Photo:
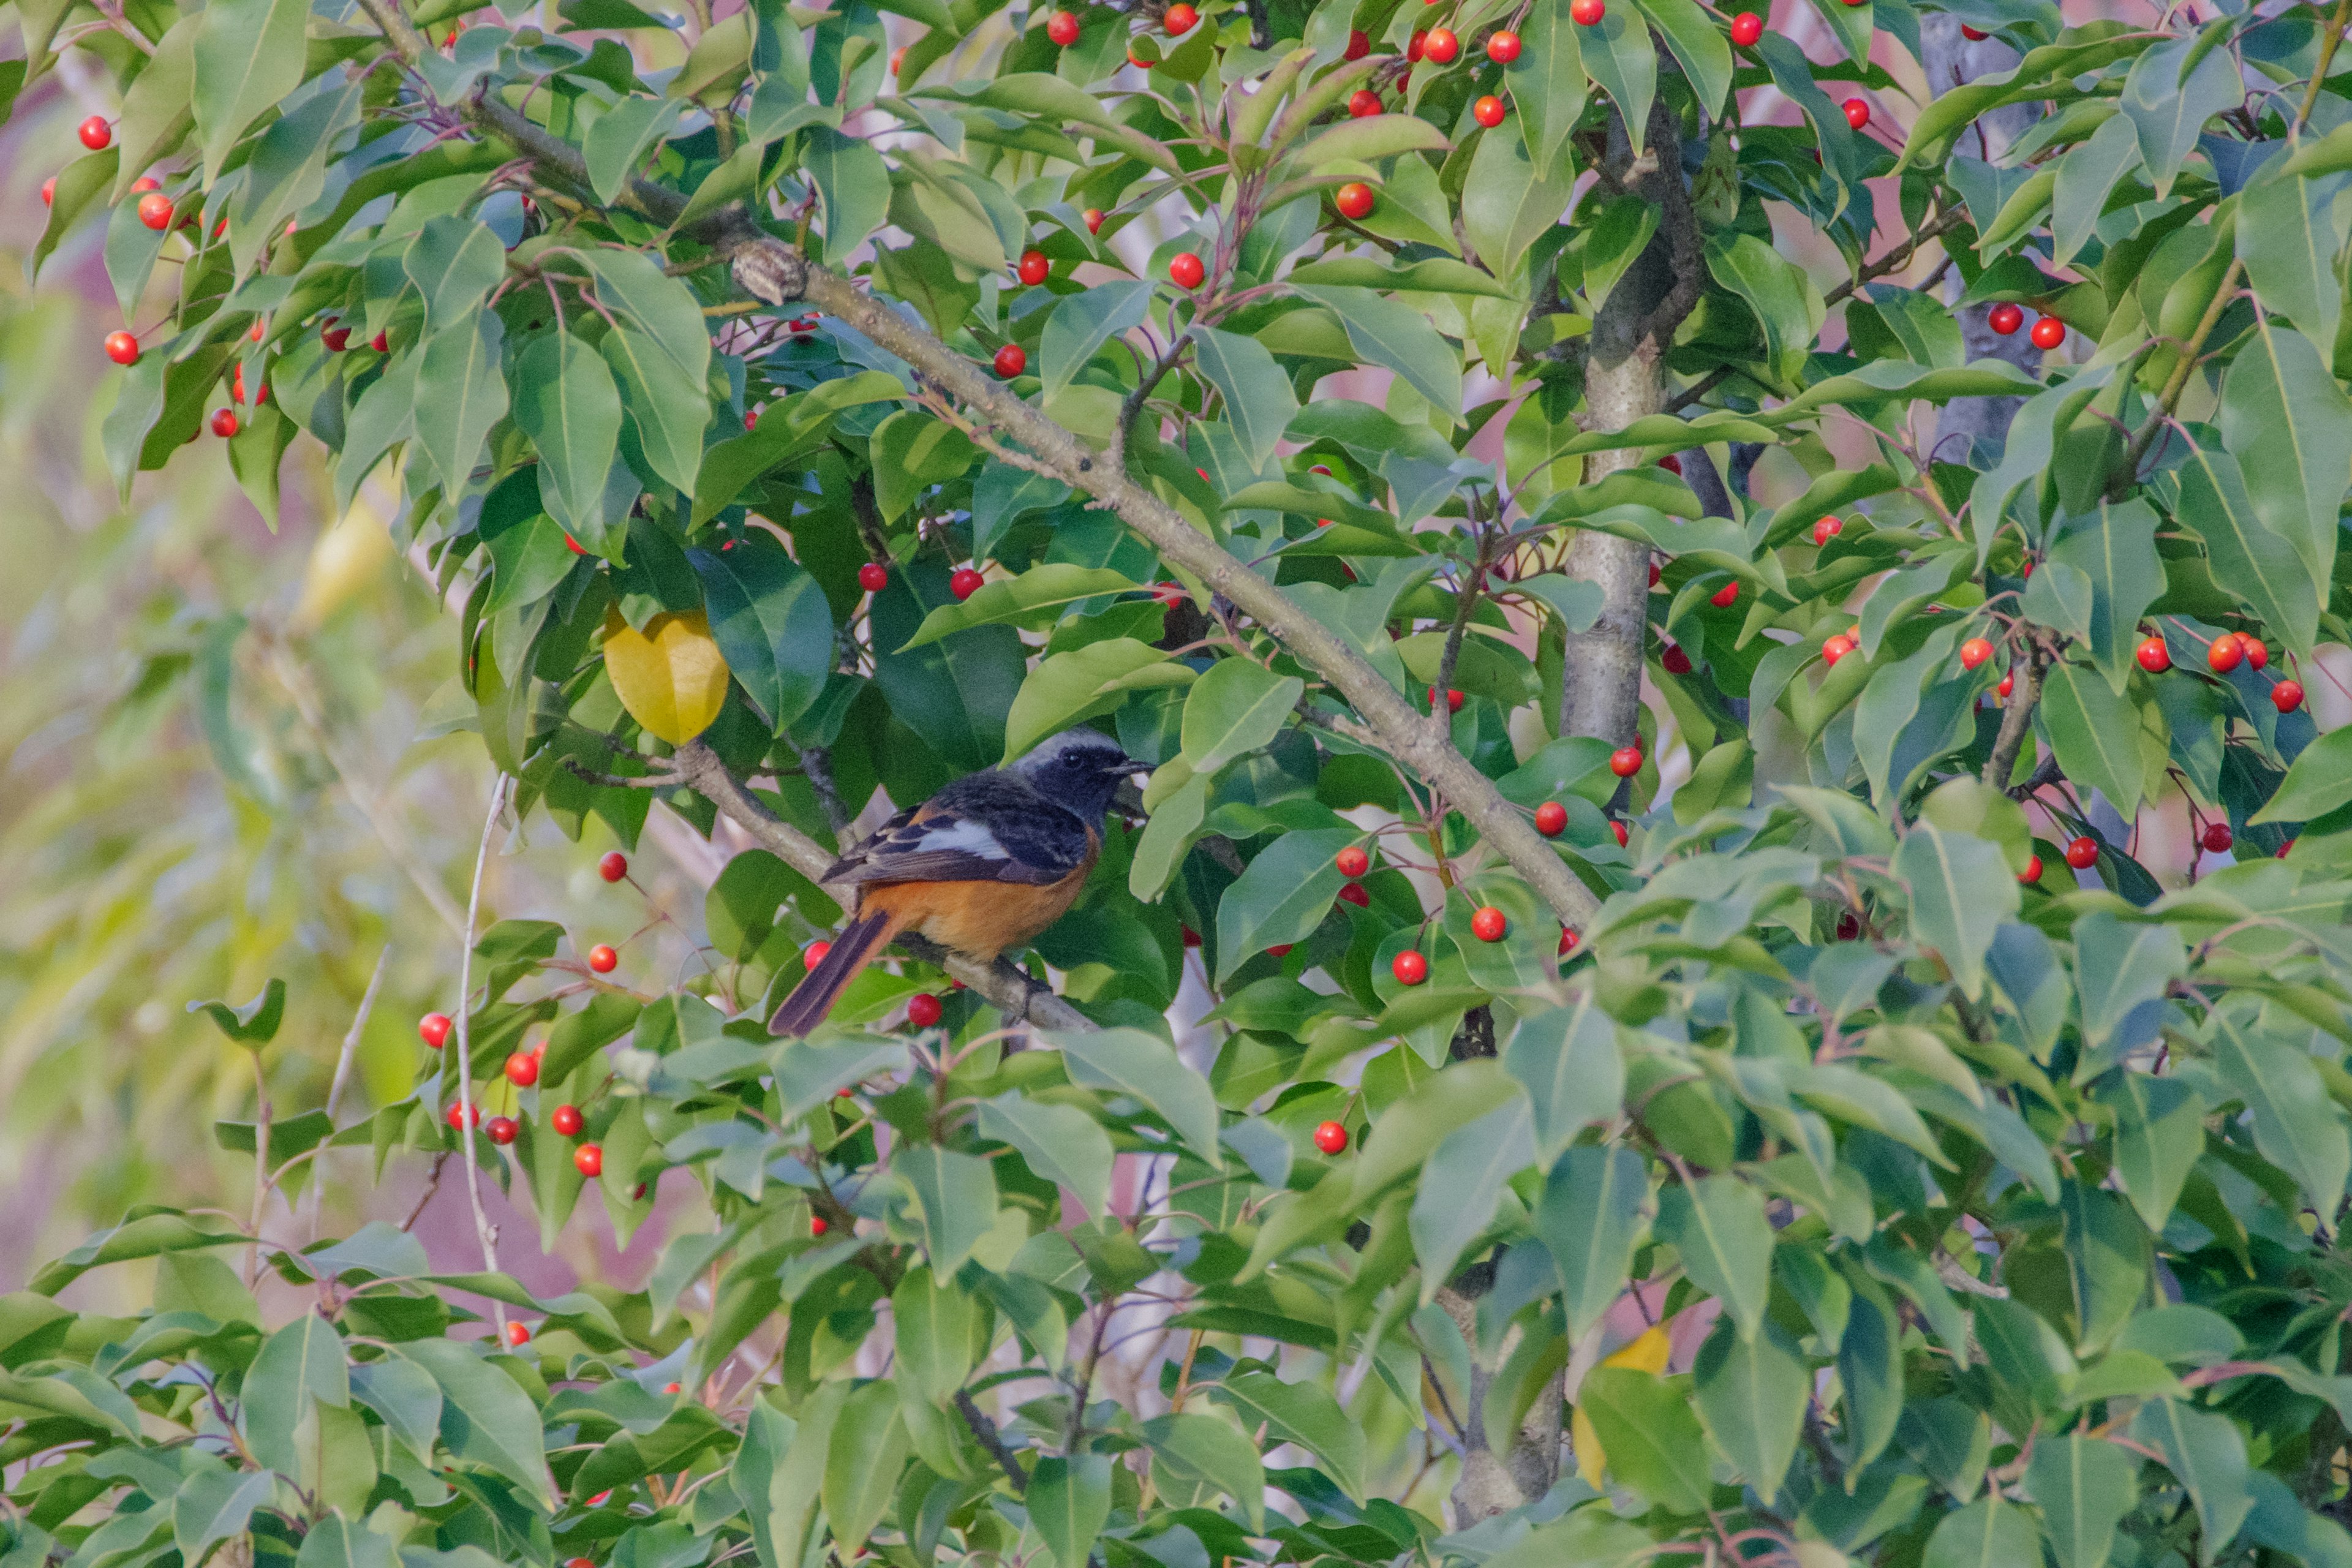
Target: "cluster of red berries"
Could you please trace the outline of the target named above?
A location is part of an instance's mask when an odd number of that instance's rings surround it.
[[[2013,302],[2000,302],[1988,312],[1987,323],[1997,335],[2013,335],[2025,322],[2024,311]],[[2047,351],[2055,349],[2064,342],[2066,332],[2065,325],[2054,317],[2045,315],[2033,321],[2029,336],[2034,346]]]
[[[2216,674],[2226,674],[2243,665],[2257,671],[2266,667],[2269,656],[2267,647],[2259,638],[2238,633],[2222,633],[2208,648],[2207,663]],[[2163,674],[2173,667],[2168,644],[2160,635],[2152,635],[2143,639],[2136,650],[2136,661],[2149,674]],[[2300,709],[2305,698],[2305,687],[2294,679],[2284,679],[2273,683],[2270,695],[2274,707],[2282,715]]]

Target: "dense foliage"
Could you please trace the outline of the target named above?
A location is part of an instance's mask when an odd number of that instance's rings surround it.
[[[212,1552],[316,1567],[920,1563],[2348,1563],[2342,1216],[2352,1164],[2352,731],[2316,733],[2301,687],[2352,606],[2336,544],[2352,465],[2343,271],[2352,84],[2330,75],[2352,2],[2078,25],[2026,0],[1822,6],[1839,61],[1685,0],[1006,11],[983,0],[652,14],[625,0],[530,7],[16,0],[26,51],[0,86],[27,103],[65,50],[113,73],[122,101],[57,177],[40,254],[91,223],[130,321],[104,446],[124,488],[210,429],[266,515],[290,442],[323,443],[340,499],[396,469],[405,543],[452,600],[460,683],[436,726],[471,726],[503,774],[482,845],[509,810],[635,844],[651,804],[752,837],[711,889],[697,972],[647,976],[549,922],[473,911],[410,1094],[358,1117],[268,1105],[215,1133],[255,1160],[252,1223],[199,1205],[138,1209],[0,1303],[0,1566],[193,1568]],[[1036,945],[1064,994],[925,949],[866,974],[814,1040],[772,1041],[761,1023],[840,912],[813,879],[856,825],[1078,722],[1102,725],[1153,770],[1140,822],[1114,827],[1081,904]],[[625,1237],[670,1169],[702,1184],[718,1228],[670,1240],[648,1286],[537,1300],[498,1273],[444,1274],[394,1225],[303,1247],[257,1234],[268,1199],[339,1145],[524,1194],[551,1239],[590,1188]],[[1934,92],[1891,148],[1892,78],[1868,57],[1958,20],[2015,47],[2014,68]],[[58,1301],[89,1268],[153,1267],[152,1310],[118,1318]],[[1935,439],[1939,405],[2021,397],[2004,439]],[[1775,247],[1774,224],[1833,241],[1850,279],[1826,292]],[[1187,984],[1207,988],[1213,1052],[1188,1066],[1167,1021]],[[2052,362],[1966,361],[1962,322],[2026,331]],[[258,1053],[284,1015],[277,987],[213,1020]],[[2197,847],[2163,865],[2134,826],[2186,804]],[[268,1268],[314,1309],[265,1324],[253,1289]],[[2009,103],[2042,113],[2006,148],[1979,132]],[[1660,718],[1690,765],[1663,787]],[[1802,123],[1740,123],[1768,92]]]

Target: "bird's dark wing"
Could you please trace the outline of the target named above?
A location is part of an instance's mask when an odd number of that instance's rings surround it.
[[[986,880],[1045,886],[1057,881],[1083,864],[1091,847],[1084,824],[1021,783],[991,772],[956,781],[922,806],[899,815],[836,862],[825,880],[851,884],[887,882]]]

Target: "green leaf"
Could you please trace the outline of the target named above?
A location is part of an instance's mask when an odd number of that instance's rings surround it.
[[[1161,650],[1134,639],[1114,637],[1048,657],[1026,675],[1007,715],[1004,756],[1009,762],[1053,734],[1121,708],[1131,692],[1191,684],[1197,673]]]
[[[2234,233],[2237,252],[2251,284],[2265,308],[2284,314],[2315,343],[2335,342],[2343,303],[2335,264],[2345,236],[2333,215],[2345,184],[2341,178],[2301,179],[2267,169],[2242,191]]]
[[[1706,1439],[1683,1390],[1685,1379],[1664,1379],[1633,1368],[1601,1366],[1587,1373],[1577,1396],[1577,1406],[1591,1423],[1607,1455],[1609,1472],[1655,1504],[1680,1514],[1704,1510],[1711,1492]]]
[[[2121,694],[2136,667],[2134,656],[2142,637],[2139,628],[2145,611],[2165,590],[2166,577],[2156,546],[2158,519],[2146,501],[2137,499],[2119,504],[2102,501],[2095,516],[2077,519],[2065,525],[2050,552],[2050,561],[2077,567],[2088,579],[2093,588],[2089,640],[2091,652],[2115,691]]]
[[[540,451],[540,493],[549,510],[568,531],[580,535],[603,533],[604,495],[619,437],[622,405],[611,374],[600,354],[566,331],[544,334],[523,351],[509,378],[514,417]]]
[[[1156,1468],[1163,1466],[1178,1479],[1211,1488],[1240,1504],[1254,1533],[1262,1533],[1265,1521],[1263,1466],[1254,1444],[1233,1426],[1209,1415],[1180,1414],[1157,1416],[1142,1424],[1139,1434],[1153,1454]]]
[[[912,1447],[896,1389],[889,1382],[877,1380],[856,1390],[844,1404],[826,1437],[822,1499],[836,1551],[856,1554],[889,1509]]]
[[[1272,744],[1300,701],[1305,683],[1297,678],[1278,676],[1250,659],[1219,659],[1194,683],[1187,696],[1181,726],[1181,754],[1200,776],[1212,776],[1231,763]]]
[[[1694,1365],[1694,1404],[1710,1436],[1748,1484],[1763,1498],[1777,1497],[1800,1440],[1811,1382],[1805,1363],[1775,1327],[1750,1337],[1738,1333],[1727,1317],[1701,1346]]]
[[[599,201],[612,204],[645,154],[667,136],[688,107],[677,99],[631,95],[601,114],[585,134],[583,150],[590,183]]]
[[[229,1040],[257,1049],[274,1039],[283,1017],[287,986],[282,979],[273,977],[266,983],[264,990],[241,1007],[233,1008],[226,1003],[215,1001],[190,1002],[188,1012],[203,1012]]]
[[[1634,1249],[1647,1230],[1654,1209],[1644,1163],[1637,1152],[1623,1147],[1587,1146],[1572,1147],[1552,1168],[1535,1212],[1535,1230],[1553,1257],[1563,1288],[1569,1338],[1577,1341],[1614,1302],[1624,1289]]]
[[[2100,1439],[2075,1434],[2063,1436],[2045,1436],[2035,1443],[2027,1468],[2027,1486],[2042,1510],[2052,1547],[2060,1568],[2103,1568],[2111,1552],[2116,1524],[2135,1501],[2134,1461],[2121,1449]]]
[[[2328,731],[2300,752],[2270,800],[2249,820],[2254,824],[2308,821],[2326,815],[2352,799],[2352,726]]]
[[[438,1434],[444,1400],[438,1385],[424,1369],[409,1362],[389,1357],[352,1368],[352,1389],[354,1399],[377,1415],[391,1436],[404,1446],[420,1465],[430,1465]]]
[[[1354,350],[1363,362],[1392,370],[1431,404],[1436,416],[1453,422],[1463,405],[1461,359],[1422,312],[1367,289],[1307,285],[1298,288],[1300,293],[1330,310],[1339,320]]]
[[[820,124],[808,127],[803,164],[820,200],[823,221],[822,261],[835,267],[864,243],[888,217],[892,187],[887,167],[869,142]]]
[[[2204,1148],[2202,1119],[2208,1108],[2192,1087],[2181,1079],[2126,1069],[2105,1080],[2098,1098],[2114,1110],[2117,1121],[2114,1140],[2115,1170],[2133,1205],[2150,1231],[2160,1235],[2174,1208],[2182,1186]]]
[[[2048,670],[2039,722],[2070,780],[2104,791],[2119,812],[2135,813],[2144,794],[2145,765],[2139,742],[2140,719],[2138,708],[2110,688],[2105,678],[2082,666],[2057,662]]]
[[[2299,1046],[2256,1031],[2239,1007],[2224,1007],[2212,1014],[2210,1037],[2214,1068],[2223,1086],[2244,1101],[2252,1115],[2256,1146],[2266,1159],[2291,1176],[2313,1208],[2331,1217],[2344,1196],[2347,1174],[2352,1174],[2352,1137],[2347,1136],[2343,1111],[2335,1104],[2309,1055]]]
[[[2041,1534],[2032,1515],[2025,1509],[1992,1492],[1943,1517],[1929,1538],[1921,1568],[2011,1568],[2041,1562]]]
[[[270,1503],[276,1482],[275,1474],[265,1470],[240,1474],[215,1468],[193,1472],[171,1500],[173,1537],[184,1563],[201,1562],[210,1545],[244,1534],[256,1510]]]
[[[462,323],[477,310],[505,275],[505,250],[497,235],[482,221],[444,215],[427,221],[410,240],[402,257],[402,269],[417,289],[425,307],[425,333],[429,337]]]
[[[998,1197],[992,1165],[983,1159],[928,1145],[900,1147],[891,1157],[891,1167],[913,1196],[918,1210],[924,1247],[935,1279],[943,1283],[950,1279],[995,1224]]]
[[[2223,379],[2219,419],[2225,444],[2241,467],[2256,514],[2267,528],[2289,542],[2315,584],[2331,581],[2341,502],[2352,482],[2352,407],[2315,347],[2303,335],[2260,313]]]
[[[553,1492],[544,1457],[545,1440],[537,1409],[520,1386],[467,1346],[448,1340],[420,1340],[395,1344],[394,1353],[424,1368],[442,1390],[441,1436],[450,1453],[462,1461],[481,1465],[516,1483],[526,1495],[551,1506]]]
[[[1299,405],[1289,384],[1270,353],[1255,338],[1195,324],[1191,330],[1200,370],[1221,393],[1225,416],[1239,437],[1244,455],[1253,468],[1262,468],[1273,456]]]
[[[2273,531],[2256,512],[2237,460],[2228,451],[2196,441],[2192,434],[2179,476],[2180,491],[2177,518],[2195,531],[2205,542],[2214,581],[2241,600],[2264,626],[2282,638],[2300,657],[2306,658],[2316,636],[2321,597],[2289,538]]]
[[[1361,837],[1353,827],[1286,832],[1259,854],[1224,892],[1217,910],[1218,981],[1221,984],[1235,967],[1269,947],[1303,941],[1328,917],[1344,879],[1336,868],[1335,856]]]
[[[1291,1442],[1317,1456],[1350,1500],[1365,1499],[1366,1443],[1363,1430],[1341,1407],[1332,1394],[1317,1383],[1286,1383],[1269,1372],[1249,1370],[1233,1372],[1209,1391],[1215,1399],[1235,1410],[1250,1431],[1264,1429],[1268,1442]]]
[[[686,555],[701,582],[711,631],[729,668],[772,733],[782,733],[814,704],[832,674],[835,655],[834,621],[822,586],[765,531],[754,527],[719,551],[689,550]]]
[[[111,199],[120,202],[127,195],[130,184],[163,158],[178,151],[194,124],[194,89],[197,47],[205,26],[202,13],[179,16],[155,43],[153,54],[129,83],[114,129],[114,151],[120,157]],[[257,158],[248,163],[248,184],[266,175]],[[331,100],[334,95],[327,92],[312,103]],[[289,121],[281,120],[272,132]]]
[[[2000,924],[2015,917],[2021,901],[2015,877],[1998,844],[1916,822],[1895,852],[1892,868],[1909,893],[1911,926],[1916,939],[1937,951],[1963,991],[1972,998],[1981,994],[1985,974],[1985,957]]]
[[[2166,1398],[2144,1402],[2132,1422],[2131,1432],[2135,1440],[2157,1449],[2189,1495],[2202,1528],[2200,1556],[2208,1563],[2221,1557],[2255,1507],[2248,1454],[2239,1426],[2226,1416],[2196,1409],[2179,1400]]]
[[[1645,151],[1651,105],[1656,94],[1657,55],[1644,17],[1640,12],[1622,7],[1607,9],[1599,24],[1583,27],[1580,43],[1584,50],[1584,67],[1593,83],[1606,93],[1616,107],[1636,154]]]
[[[1142,324],[1151,299],[1151,285],[1139,279],[1115,279],[1093,286],[1079,294],[1064,297],[1055,307],[1041,333],[1039,357],[1044,402],[1050,406],[1108,342]]]
[[[1091,1218],[1107,1215],[1114,1152],[1108,1136],[1094,1120],[1074,1107],[1031,1100],[1016,1091],[1007,1091],[979,1106],[980,1136],[1013,1145],[1037,1175],[1070,1190]]]
[[[869,443],[875,481],[876,503],[885,521],[895,521],[926,489],[959,477],[968,469],[976,450],[969,437],[952,425],[911,407],[893,413],[875,432]]]
[[[2077,1351],[2086,1354],[2104,1349],[2145,1295],[2152,1259],[2151,1239],[2126,1201],[2115,1194],[2069,1182],[2062,1188],[2060,1206],[2063,1221],[2063,1242],[2068,1264],[2078,1330]]]
[[[1048,1037],[1061,1051],[1072,1082],[1131,1096],[1164,1120],[1200,1158],[1214,1167],[1222,1167],[1217,1105],[1205,1079],[1184,1065],[1166,1041],[1138,1028],[1114,1027],[1084,1034],[1066,1034]]]
[[[1480,260],[1504,279],[1518,277],[1530,246],[1557,223],[1575,188],[1572,160],[1556,155],[1550,164],[1538,164],[1521,136],[1517,121],[1510,121],[1485,134],[1475,152],[1461,198],[1462,225]]]
[[[1721,1301],[1744,1340],[1753,1341],[1760,1328],[1769,1293],[1774,1235],[1761,1194],[1737,1176],[1715,1173],[1691,1184],[1671,1184],[1660,1194],[1656,1237],[1674,1247],[1694,1285]]]
[[[1713,279],[1745,301],[1757,319],[1764,338],[1764,362],[1769,374],[1789,384],[1795,384],[1826,310],[1808,275],[1779,254],[1769,243],[1752,235],[1727,230],[1707,237],[1705,259]]]
[[[1030,1518],[1057,1568],[1084,1568],[1109,1516],[1112,1500],[1112,1458],[1108,1454],[1087,1452],[1067,1458],[1048,1458],[1038,1460],[1023,1500]]]
[[[265,1466],[290,1476],[298,1470],[299,1458],[295,1440],[297,1424],[314,1401],[340,1407],[350,1403],[350,1381],[342,1342],[331,1323],[315,1312],[307,1312],[267,1339],[245,1379],[241,1403],[247,1447]]]
[[[1003,622],[1025,623],[1040,620],[1037,612],[1097,596],[1134,591],[1139,586],[1121,572],[1066,563],[1045,563],[1013,576],[988,582],[964,600],[943,605],[930,610],[905,648],[920,647],[970,627]]]
[[[1481,1236],[1493,1218],[1506,1182],[1538,1163],[1532,1120],[1526,1101],[1516,1100],[1447,1134],[1428,1160],[1416,1188],[1409,1219],[1409,1232],[1423,1274],[1423,1299],[1428,1300],[1450,1279],[1464,1250]]]
[[[617,383],[625,413],[636,430],[638,444],[654,473],[685,493],[693,494],[699,475],[710,409],[702,378],[646,334],[624,324],[607,331],[598,347]]]
[[[892,1295],[896,1374],[919,1397],[935,1405],[949,1401],[961,1390],[971,1372],[984,1321],[982,1305],[950,1281],[943,1284],[927,1270],[914,1269],[906,1274]]]
[[[1404,153],[1451,150],[1451,144],[1441,129],[1406,112],[1388,112],[1368,117],[1340,119],[1297,146],[1287,158],[1290,163],[1311,171],[1339,162],[1376,163]]]
[[[2053,194],[2053,266],[2063,266],[2071,262],[2093,236],[2098,219],[2116,182],[2141,162],[2135,123],[2130,118],[2117,114],[2105,121],[2091,136],[2070,150],[2059,162]]]
[[[305,1535],[295,1560],[295,1568],[399,1568],[400,1560],[393,1540],[346,1516],[340,1510],[312,1524]]]
[[[1715,22],[1695,0],[1633,0],[1636,10],[1645,14],[1680,66],[1700,104],[1711,120],[1717,116],[1732,87],[1735,62],[1731,48]]]
[[[1563,9],[1548,5],[1530,7],[1522,26],[1522,53],[1503,70],[1510,104],[1516,106],[1534,167],[1549,172],[1553,169],[1585,106],[1588,87],[1578,27]]]
[[[1611,1017],[1590,994],[1566,1006],[1524,1014],[1502,1054],[1504,1068],[1525,1088],[1531,1102],[1538,1158],[1545,1163],[1556,1161],[1583,1128],[1615,1117],[1622,1108],[1626,1073]]]
[[[424,343],[416,376],[415,434],[418,442],[449,489],[467,484],[479,460],[488,436],[509,411],[508,386],[499,368],[503,347],[503,323],[496,312],[484,310],[433,336]]]
[[[2133,65],[2126,80],[2119,107],[2136,128],[2141,154],[2158,199],[2169,194],[2172,183],[2209,119],[2240,104],[2243,94],[2234,54],[2227,47],[2206,49],[2183,77],[2183,66],[2200,50],[2200,37],[2193,32],[2164,40],[2142,53]],[[2066,1563],[2061,1568],[2090,1568],[2087,1564]]]

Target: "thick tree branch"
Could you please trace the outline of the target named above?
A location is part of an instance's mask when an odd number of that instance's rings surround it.
[[[698,233],[730,258],[737,284],[772,305],[803,300],[844,321],[979,414],[993,431],[1008,436],[1069,485],[1103,502],[1165,559],[1202,580],[1326,679],[1374,730],[1399,763],[1441,792],[1566,924],[1582,924],[1599,904],[1559,855],[1465,756],[1428,730],[1403,697],[1356,650],[1072,432],[1024,402],[929,332],[759,227],[738,207],[702,223]],[[459,110],[469,122],[510,144],[552,177],[583,191],[589,184],[583,153],[499,100],[484,96],[467,100]],[[404,58],[418,58],[424,41],[390,0],[362,0],[362,7]],[[641,180],[629,187],[629,201],[657,221],[675,223],[685,212],[686,197]]]
[[[708,746],[697,740],[677,750],[673,758],[684,781],[768,849],[812,881],[821,880],[835,856],[776,816],[752,795]],[[1010,1019],[1060,1031],[1091,1031],[1096,1026],[1076,1008],[1005,960],[985,964],[956,955],[924,939],[909,934],[899,937],[898,945],[920,961],[937,965],[990,1002]]]

